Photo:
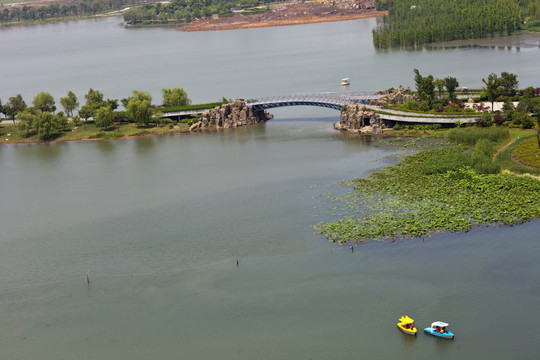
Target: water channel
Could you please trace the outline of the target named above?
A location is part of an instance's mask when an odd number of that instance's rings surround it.
[[[301,107],[276,111],[277,118],[261,126],[203,134],[92,142],[0,146],[0,359],[346,359],[505,358],[536,359],[540,333],[534,329],[540,314],[539,220],[513,227],[473,229],[470,233],[440,233],[429,238],[383,242],[368,242],[351,248],[332,244],[312,231],[311,225],[328,217],[316,199],[340,180],[361,176],[394,162],[405,150],[370,137],[349,137],[331,130],[339,114],[330,110]],[[91,86],[111,98],[127,97],[132,89],[147,90],[158,100],[163,87],[184,87],[194,102],[315,91],[340,91],[339,78],[351,77],[351,91],[366,91],[398,85],[412,86],[412,67],[435,76],[455,76],[463,86],[480,87],[482,77],[503,71],[516,72],[522,86],[540,84],[538,38],[518,38],[510,45],[461,44],[428,50],[379,52],[372,49],[369,32],[376,19],[278,28],[184,34],[166,29],[123,29],[118,18],[0,29],[0,71],[0,96],[2,100],[21,92],[29,104],[38,91],[48,91],[58,99],[72,89],[81,99]],[[416,339],[401,334],[394,325],[401,314],[410,314],[421,328],[436,320],[448,321],[457,338],[451,342],[420,334]]]

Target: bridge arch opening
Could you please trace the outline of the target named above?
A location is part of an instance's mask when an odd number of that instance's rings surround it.
[[[291,106],[287,107],[279,107],[268,110],[274,116],[274,120],[285,119],[330,119],[330,118],[334,121],[339,121],[340,113],[341,112],[334,109],[322,107],[312,106]]]

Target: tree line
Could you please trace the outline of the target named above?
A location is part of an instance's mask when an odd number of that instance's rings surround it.
[[[32,99],[32,106],[28,106],[20,94],[9,98],[4,105],[0,98],[0,113],[17,123],[18,128],[25,133],[27,137],[35,136],[43,140],[49,139],[52,135],[65,129],[69,119],[76,122],[85,121],[92,119],[98,127],[105,128],[111,127],[114,122],[132,122],[148,126],[151,121],[159,122],[160,117],[155,115],[156,111],[152,103],[152,97],[148,92],[133,90],[131,96],[120,100],[116,99],[105,99],[102,92],[90,88],[85,97],[85,102],[82,106],[76,95],[70,90],[65,97],[60,98],[60,103],[65,112],[56,112],[57,108],[53,96],[46,92],[40,92]],[[191,100],[182,88],[167,88],[161,90],[163,99],[162,105],[166,107],[185,106],[191,104]],[[126,111],[117,111],[120,103]],[[78,115],[72,115],[78,109]]]
[[[372,30],[374,45],[378,48],[387,48],[399,46],[414,47],[429,43],[464,39],[483,38],[500,34],[509,34],[522,28],[522,24],[529,20],[540,19],[540,0],[375,0],[376,7],[380,10],[389,10],[389,15],[383,17],[381,24]]]
[[[232,15],[232,10],[238,8],[254,7],[271,2],[271,0],[238,0],[234,1],[228,0],[174,0],[168,3],[163,3],[149,4],[133,8],[123,13],[124,21],[129,24],[148,23],[188,23],[199,18],[206,18],[216,14],[223,16],[227,16]]]
[[[128,7],[131,9],[123,12],[124,22],[131,24],[144,23],[148,22],[157,23],[187,23],[198,18],[209,17],[216,13],[225,16],[232,15],[232,9],[254,7],[271,2],[271,0],[174,0],[170,2],[156,2],[160,0],[76,0],[68,3],[52,2],[35,6],[29,5],[5,7],[0,5],[0,24],[39,22],[69,18],[87,17],[124,9]]]
[[[495,125],[502,125],[512,127],[518,127],[526,129],[536,128],[539,148],[540,146],[540,88],[528,87],[524,89],[518,90],[519,81],[516,74],[501,71],[500,75],[493,73],[482,79],[484,86],[478,95],[479,101],[491,101],[491,107],[478,105],[471,112],[481,111],[481,116],[476,120],[477,126],[488,127]],[[434,110],[438,112],[450,111],[454,112],[464,108],[465,104],[457,99],[456,92],[459,83],[455,77],[447,77],[443,79],[436,79],[432,75],[422,76],[418,69],[413,69],[417,101],[413,100],[403,103],[398,107],[403,110],[420,111],[427,111]],[[503,102],[502,111],[493,111],[493,105],[495,101]]]
[[[45,5],[35,6],[29,5],[4,7],[0,7],[0,24],[34,22],[38,22],[57,19],[72,18],[91,16],[123,9],[127,7],[138,5],[157,0],[76,0],[68,3],[58,2],[50,2]]]

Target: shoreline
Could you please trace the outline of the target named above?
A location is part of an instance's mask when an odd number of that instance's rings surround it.
[[[388,11],[380,11],[374,10],[374,11],[343,14],[315,16],[303,16],[295,18],[267,20],[260,21],[249,16],[238,15],[236,18],[232,18],[204,20],[198,20],[183,26],[175,28],[176,31],[188,32],[207,31],[235,30],[240,29],[245,29],[269,27],[286,26],[300,25],[316,23],[344,21],[348,21],[367,18],[380,17],[388,14]]]
[[[16,140],[10,141],[4,138],[0,142],[0,146],[11,145],[27,145],[50,144],[55,144],[71,142],[103,141],[123,140],[125,139],[150,137],[167,136],[189,134],[194,134],[191,131],[184,129],[179,130],[171,129],[169,131],[159,132],[150,132],[142,134],[127,134],[123,136],[113,137],[95,137],[67,138],[58,138],[50,140],[40,140],[36,139],[22,140]]]

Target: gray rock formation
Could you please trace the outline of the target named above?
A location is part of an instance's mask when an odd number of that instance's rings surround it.
[[[358,104],[346,104],[342,109],[339,122],[334,124],[334,128],[338,130],[343,130],[355,133],[377,134],[381,134],[385,126],[382,120],[378,114]]]
[[[387,105],[399,105],[407,101],[413,100],[417,100],[416,94],[410,95],[411,89],[408,87],[402,88],[390,88],[386,90],[380,91],[382,90],[377,90],[377,95],[385,95],[378,100],[374,100],[369,104],[376,106],[383,107]]]
[[[236,101],[216,107],[202,114],[201,119],[190,127],[190,131],[193,131],[201,129],[222,128],[231,128],[263,122],[273,118],[273,115],[268,113],[267,111],[255,111],[242,100],[236,100]]]

